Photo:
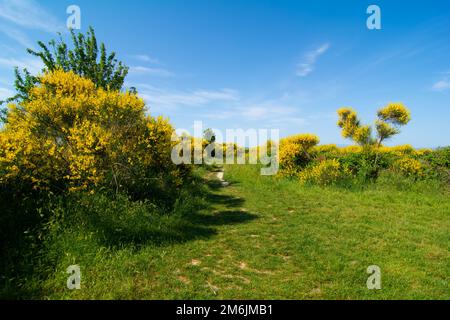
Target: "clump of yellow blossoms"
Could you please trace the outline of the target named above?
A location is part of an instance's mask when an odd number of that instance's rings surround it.
[[[388,105],[378,111],[377,114],[380,120],[393,123],[399,125],[406,125],[411,119],[411,115],[409,110],[401,103],[389,103]]]
[[[279,163],[283,173],[287,175],[294,175],[300,170],[302,166],[306,165],[311,160],[310,150],[319,143],[319,139],[316,135],[310,134],[300,134],[298,135],[290,136],[286,138],[280,140],[279,153],[278,155],[279,159]]]
[[[405,176],[410,177],[418,178],[424,176],[424,168],[421,162],[417,160],[412,158],[405,157],[400,159],[394,164],[394,169],[398,171]]]
[[[301,182],[315,184],[323,186],[333,184],[345,177],[350,175],[349,171],[340,164],[338,160],[334,159],[328,159],[315,164],[314,166],[308,167],[299,173],[298,176]]]
[[[372,136],[372,128],[368,125],[362,125],[355,111],[351,108],[342,108],[337,111],[339,120],[338,120],[337,125],[342,129],[341,133],[344,138],[349,138],[358,144],[365,147],[375,145],[379,148],[384,141],[399,133],[400,133],[399,127],[407,124],[411,119],[410,111],[401,103],[390,103],[376,112],[378,117],[375,123],[376,138]]]
[[[0,177],[0,182],[15,181],[31,184],[34,189],[82,190],[100,186],[109,187],[116,191],[148,185],[158,177],[178,176],[182,173],[171,164],[170,155],[173,129],[166,119],[147,117],[144,101],[135,94],[128,92],[111,91],[96,87],[92,81],[70,72],[57,70],[41,76],[40,84],[29,91],[29,99],[17,105],[10,103],[7,122],[0,132],[0,172],[5,172]]]
[[[370,126],[363,126],[360,121],[358,117],[356,112],[351,108],[340,108],[337,112],[339,119],[337,124],[342,130],[341,134],[345,138],[351,138],[357,143],[361,145],[366,145],[372,142],[371,134],[371,130]]]

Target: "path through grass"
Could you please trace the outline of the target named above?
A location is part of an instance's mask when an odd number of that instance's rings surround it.
[[[48,279],[40,284],[39,298],[76,299],[339,299],[426,299],[430,298],[449,299],[448,275],[448,241],[450,204],[448,195],[441,193],[399,191],[374,187],[364,191],[350,191],[342,189],[302,187],[295,181],[260,176],[258,168],[250,166],[228,166],[225,170],[225,180],[232,183],[223,189],[212,172],[207,173],[210,191],[206,200],[211,206],[192,214],[189,223],[196,228],[179,237],[185,240],[156,244],[148,243],[138,247],[129,245],[113,248],[90,242],[87,235],[78,235]],[[65,289],[67,265],[79,263],[82,273],[82,289],[72,291]],[[374,264],[380,266],[382,273],[382,290],[367,290],[367,267]]]

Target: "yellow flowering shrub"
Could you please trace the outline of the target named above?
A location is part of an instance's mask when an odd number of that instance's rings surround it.
[[[360,146],[356,145],[352,145],[350,146],[342,147],[338,149],[339,151],[339,153],[343,154],[354,153],[358,153],[363,151],[363,148]]]
[[[414,155],[421,157],[424,156],[429,155],[433,153],[433,150],[432,149],[424,148],[422,149],[420,149],[414,150]]]
[[[398,160],[394,163],[394,169],[404,175],[404,176],[417,178],[422,177],[423,177],[425,173],[425,169],[420,161],[417,160],[412,158],[405,157]]]
[[[402,145],[390,147],[386,146],[382,146],[378,148],[378,151],[381,153],[389,153],[394,154],[400,156],[406,155],[410,155],[414,153],[416,151],[415,150],[412,146],[407,144],[408,145]]]
[[[172,144],[171,138],[173,127],[163,118],[154,118],[145,115],[145,102],[133,93],[104,90],[95,86],[91,80],[79,76],[73,73],[58,70],[41,76],[39,85],[30,90],[29,99],[18,105],[10,104],[7,122],[0,132],[0,172],[5,172],[0,177],[0,182],[16,180],[31,184],[34,189],[67,189],[72,191],[89,189],[100,186],[110,187],[114,190],[144,188],[156,183],[157,178],[178,177],[179,180],[184,173],[183,168],[173,165],[170,158]]]
[[[287,175],[291,175],[296,173],[299,169],[296,160],[301,154],[301,151],[298,145],[291,143],[280,144],[280,149],[278,155],[279,163],[283,173]]]
[[[318,153],[334,153],[338,152],[339,148],[335,145],[337,144],[329,144],[325,145],[319,145],[314,147],[313,150]]]
[[[319,138],[312,134],[300,134],[298,135],[291,136],[281,139],[280,141],[278,157],[279,163],[281,169],[281,173],[288,175],[294,175],[305,165],[312,160],[310,153],[311,149],[319,143]]]
[[[320,141],[318,137],[316,135],[312,134],[299,134],[297,135],[289,136],[280,140],[280,144],[288,144],[290,143],[298,145],[303,151],[308,151],[313,147],[317,145]]]
[[[301,182],[315,184],[323,186],[333,184],[350,174],[347,169],[342,166],[336,159],[327,159],[316,164],[312,166],[306,168],[298,174],[298,176]]]

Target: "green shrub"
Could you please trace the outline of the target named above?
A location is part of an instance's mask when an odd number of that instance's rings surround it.
[[[300,181],[310,184],[315,184],[323,186],[335,184],[339,181],[349,177],[350,173],[348,169],[340,164],[336,159],[328,159],[315,164],[306,168],[299,173],[299,177]]]

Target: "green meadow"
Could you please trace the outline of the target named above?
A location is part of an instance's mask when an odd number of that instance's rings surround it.
[[[450,204],[447,193],[430,185],[402,190],[394,185],[379,183],[357,190],[332,187],[300,186],[297,181],[287,178],[267,177],[259,175],[259,167],[250,165],[229,165],[225,168],[225,178],[231,185],[222,187],[213,168],[197,170],[196,192],[170,216],[153,216],[151,223],[145,222],[153,209],[144,203],[130,205],[127,199],[118,199],[112,202],[97,196],[89,196],[75,203],[58,204],[70,214],[72,209],[78,211],[78,217],[62,225],[54,224],[38,254],[29,252],[32,266],[20,281],[12,281],[13,286],[4,288],[2,295],[36,299],[449,299],[448,281],[448,237]],[[66,267],[78,264],[81,270],[81,290],[68,290]],[[368,290],[366,283],[368,277],[367,268],[371,265],[379,265],[381,272],[381,290]],[[125,216],[129,221],[125,224],[117,223]],[[85,206],[91,212],[83,212],[83,201],[87,202]],[[102,227],[91,228],[101,222]],[[122,226],[125,230],[116,230]]]

